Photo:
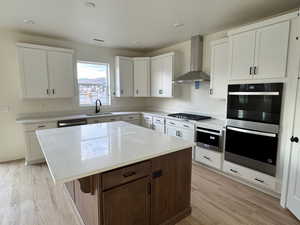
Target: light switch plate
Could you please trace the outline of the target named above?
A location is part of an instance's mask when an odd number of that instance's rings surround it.
[[[0,105],[0,113],[5,113],[9,112],[9,106],[7,105]]]

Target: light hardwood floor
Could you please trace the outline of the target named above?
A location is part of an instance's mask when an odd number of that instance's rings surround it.
[[[177,225],[285,225],[300,225],[300,222],[290,213],[286,210],[281,208],[279,204],[279,200],[245,186],[213,172],[205,168],[194,165],[192,177],[192,215],[182,221]],[[54,185],[52,181],[48,170],[45,164],[25,167],[23,161],[0,164],[0,225],[79,225],[79,224],[68,203],[61,185]]]

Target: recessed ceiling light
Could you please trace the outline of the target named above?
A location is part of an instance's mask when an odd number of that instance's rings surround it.
[[[97,42],[105,43],[104,42],[104,40],[95,38],[93,40]]]
[[[31,24],[32,25],[36,23],[33,21],[34,20],[29,19],[25,19],[23,22],[26,24]]]
[[[85,3],[85,6],[89,8],[95,8],[96,6],[97,5],[93,2],[88,1],[88,2]]]
[[[183,23],[182,23],[176,23],[172,25],[176,28],[185,26],[184,25]]]

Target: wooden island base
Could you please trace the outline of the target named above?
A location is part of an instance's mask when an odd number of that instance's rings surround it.
[[[65,184],[68,191],[85,225],[173,225],[191,213],[191,178],[192,156],[192,149],[189,148],[145,161],[99,174],[73,181]]]

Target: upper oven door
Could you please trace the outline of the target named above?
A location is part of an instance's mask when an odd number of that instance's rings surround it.
[[[249,121],[266,123],[275,124],[279,124],[280,121],[281,103],[283,83],[277,83],[275,84],[255,84],[233,85],[229,85],[228,90],[227,117],[229,119],[236,119]]]

